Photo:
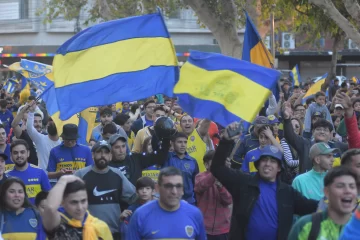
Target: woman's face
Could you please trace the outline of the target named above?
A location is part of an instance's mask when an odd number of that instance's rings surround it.
[[[12,183],[8,189],[7,189],[5,198],[5,202],[8,209],[13,210],[15,211],[19,209],[23,206],[25,198],[25,193],[23,187],[18,183]]]
[[[276,137],[278,134],[279,127],[279,123],[276,123],[272,125],[273,127],[273,132]]]
[[[291,122],[295,133],[298,135],[300,135],[300,125],[298,121],[296,120],[292,120]]]

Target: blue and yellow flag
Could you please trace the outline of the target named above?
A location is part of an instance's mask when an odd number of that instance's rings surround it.
[[[235,121],[243,120],[245,127],[251,123],[257,115],[264,103],[271,93],[271,89],[276,83],[281,74],[279,71],[259,66],[248,62],[225,56],[220,54],[191,51],[188,61],[182,66],[181,70],[180,79],[174,89],[174,93],[177,95],[179,103],[186,113],[194,117],[209,119],[222,125],[225,126]]]
[[[297,65],[291,70],[290,75],[293,81],[294,86],[300,86],[301,80],[300,73],[298,67],[298,65]]]
[[[303,98],[302,103],[304,104],[308,98],[314,97],[317,92],[321,91],[321,87],[325,82],[326,78],[328,74],[329,73],[327,73],[323,75],[320,80],[313,84],[308,90]],[[325,93],[328,94],[328,92]]]
[[[17,77],[14,77],[7,79],[5,83],[4,82],[4,86],[3,88],[6,92],[10,94],[14,93],[15,89],[16,89],[16,85],[19,83],[17,79],[15,78]]]
[[[83,30],[64,43],[58,50],[53,62],[55,82],[55,88],[59,106],[61,119],[67,119],[74,114],[89,107],[107,105],[122,101],[132,101],[145,98],[157,94],[162,93],[168,96],[173,96],[172,90],[178,78],[179,72],[177,59],[174,47],[162,16],[160,13],[126,18],[102,23]]]
[[[359,79],[355,76],[354,77],[353,75],[352,80],[355,84],[360,84],[360,83]]]
[[[273,57],[264,44],[257,30],[247,12],[245,12],[246,16],[246,26],[244,36],[242,59],[242,60],[246,61],[262,66],[269,68],[273,68],[274,64],[274,59]]]
[[[82,111],[79,115],[79,122],[78,126],[79,136],[79,143],[86,145],[88,145],[87,144],[91,137],[92,131],[95,126],[95,121],[98,109],[96,107],[92,107]]]

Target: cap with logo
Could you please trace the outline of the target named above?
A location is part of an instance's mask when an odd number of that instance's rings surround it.
[[[257,116],[253,122],[254,125],[268,125],[269,123],[269,119],[267,117],[263,116]]]
[[[254,161],[254,164],[257,169],[257,167],[258,163],[261,158],[267,156],[271,157],[279,161],[281,166],[283,155],[283,154],[280,150],[280,149],[273,145],[266,145],[262,150],[261,148],[261,153],[258,159]]]
[[[268,118],[270,126],[271,125],[278,123],[279,123],[281,122],[277,119],[279,118],[277,118],[273,115],[269,115]]]
[[[110,137],[108,141],[108,143],[112,146],[116,141],[120,139],[124,141],[125,142],[127,142],[127,136],[123,134],[119,133],[117,134],[115,134]]]
[[[336,148],[332,148],[327,144],[323,142],[318,142],[320,143],[316,143],[310,148],[309,155],[310,159],[312,160],[316,157],[320,155],[325,155],[333,153],[340,153],[340,150]]]
[[[92,147],[92,152],[95,152],[103,148],[105,148],[109,150],[110,151],[111,151],[111,147],[109,143],[107,141],[103,140],[102,140],[98,142]]]
[[[312,118],[318,117],[323,118],[324,118],[323,114],[320,112],[315,112],[312,116]]]

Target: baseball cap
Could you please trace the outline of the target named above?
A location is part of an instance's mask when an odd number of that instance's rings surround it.
[[[270,115],[267,117],[269,121],[269,125],[270,123],[271,125],[276,123],[280,123],[281,122],[277,119],[279,118],[277,118],[273,115]]]
[[[331,147],[327,144],[323,142],[318,142],[320,143],[316,143],[310,148],[309,155],[310,159],[312,160],[317,156],[322,155],[326,155],[332,153],[340,153],[340,150],[336,148],[329,148]]]
[[[124,141],[125,142],[127,142],[127,136],[123,134],[119,133],[117,134],[115,134],[110,137],[108,141],[108,143],[112,146],[116,141],[120,139]]]
[[[261,124],[265,125],[269,124],[269,119],[267,117],[263,116],[257,116],[253,122],[254,125],[258,125]]]
[[[344,107],[340,104],[335,104],[335,108],[340,108],[344,109]]]
[[[105,148],[109,150],[110,151],[111,151],[111,147],[107,141],[103,140],[102,140],[98,142],[92,147],[92,152],[95,152],[101,149],[101,148]]]
[[[315,112],[312,116],[312,118],[317,117],[324,118],[322,113],[320,112]]]
[[[5,153],[1,152],[0,153],[0,157],[1,157],[5,160],[9,159],[8,158],[8,157]]]
[[[257,169],[257,161],[258,163],[260,159],[265,156],[269,156],[281,162],[282,162],[283,154],[280,150],[280,149],[273,145],[266,145],[262,150],[261,148],[261,153],[258,159],[254,161],[255,166]]]

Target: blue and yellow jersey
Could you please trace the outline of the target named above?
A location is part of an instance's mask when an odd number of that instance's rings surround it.
[[[242,164],[241,170],[246,173],[254,174],[258,171],[257,170],[255,167],[254,162],[255,161],[260,157],[261,153],[261,151],[259,147],[256,147],[258,148],[253,149],[246,153],[244,160]]]
[[[189,239],[204,240],[207,238],[202,215],[199,209],[183,201],[180,201],[180,206],[177,210],[170,212],[165,210],[160,207],[158,200],[154,200],[148,203],[147,203],[136,209],[135,213],[131,217],[130,224],[128,225],[127,238],[132,240],[151,239],[171,239],[184,240]]]
[[[14,168],[14,164],[11,159],[10,146],[10,144],[7,144],[5,150],[4,149],[4,154],[7,155],[8,159],[5,162],[6,165],[5,168],[6,171],[10,170]]]
[[[22,171],[16,170],[14,167],[14,169],[7,172],[5,173],[9,176],[17,177],[21,179],[24,183],[26,187],[26,192],[29,199],[32,204],[36,203],[35,202],[35,198],[38,193],[42,191],[50,191],[51,187],[48,177],[44,170],[34,165],[30,164],[28,164],[28,168],[26,170]]]
[[[158,180],[158,178],[161,168],[161,167],[157,165],[152,165],[154,166],[151,166],[142,170],[142,177],[146,177],[145,176],[150,178],[155,182],[159,181]]]
[[[4,224],[2,230],[2,238],[5,240],[34,240],[38,239],[38,235],[41,235],[41,231],[44,234],[42,229],[41,220],[38,215],[36,215],[34,210],[30,208],[26,208],[22,213],[18,214],[14,212],[5,210],[2,215],[2,217]]]
[[[132,130],[129,136],[128,134],[128,142],[127,140],[128,144],[129,149],[132,149],[134,144],[135,139],[135,135],[133,131]]]
[[[91,151],[88,146],[77,144],[73,148],[66,147],[63,143],[51,149],[47,171],[50,172],[58,172],[62,169],[72,170],[76,171],[85,167],[93,164],[93,161]]]

